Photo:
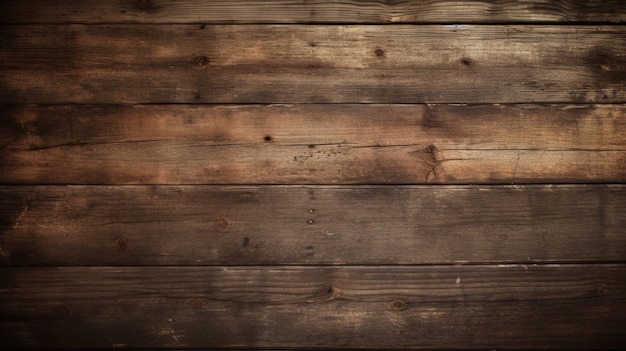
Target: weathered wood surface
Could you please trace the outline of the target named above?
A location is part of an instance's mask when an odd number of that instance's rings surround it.
[[[0,103],[350,103],[433,103],[626,102],[626,26],[500,26],[478,25],[394,26],[244,25],[20,25],[0,27]]]
[[[266,1],[234,0],[227,1],[213,0],[188,0],[184,1],[166,0],[5,0],[0,3],[0,23],[216,23],[460,23],[505,23],[510,22],[575,23],[594,22],[617,23],[626,21],[626,5],[621,0],[524,0],[520,1],[500,0],[483,1],[451,0],[426,1],[420,0],[398,1],[365,0],[341,1],[280,0]]]
[[[389,349],[406,348],[484,349],[563,349],[622,348],[626,341],[626,267],[622,265],[572,265],[510,266],[309,267],[109,267],[21,268],[1,269],[0,332],[3,349],[28,348],[161,348],[292,347]]]
[[[228,1],[206,0],[0,0],[0,349],[622,349],[626,343],[626,8],[624,0],[538,0],[326,1],[314,0]]]
[[[273,186],[235,187],[213,186],[133,186],[111,187],[69,186],[0,187],[0,213],[3,219],[0,229],[1,265],[190,265],[339,264],[445,264],[453,263],[612,262],[626,261],[626,185],[548,186],[491,186],[337,187]]]
[[[420,105],[309,105],[235,106],[146,105],[142,106],[13,106],[0,109],[0,182],[20,184],[268,184],[363,184],[480,183],[623,182],[626,178],[626,105],[484,105],[474,106]]]

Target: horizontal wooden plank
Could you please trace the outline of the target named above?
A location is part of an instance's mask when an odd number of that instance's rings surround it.
[[[277,347],[396,349],[400,348],[491,349],[587,349],[621,348],[626,342],[626,269],[625,265],[532,266],[464,266],[293,268],[279,267],[147,267],[101,268],[85,267],[1,269],[0,334],[3,340],[2,349],[46,347],[60,349],[87,348],[254,348]]]
[[[369,184],[475,183],[626,182],[626,105],[485,105],[469,106],[425,105],[293,105],[250,106],[144,105],[140,106],[16,106],[0,108],[0,182],[19,184],[322,184]]]
[[[248,265],[271,264],[431,264],[467,263],[618,262],[626,261],[626,185],[541,186],[439,186],[379,187],[263,186],[234,187],[218,186],[16,186],[0,187],[0,213],[3,220],[0,227],[1,265]]]
[[[431,103],[626,102],[626,26],[504,26],[478,25],[389,26],[251,25],[19,25],[0,27],[0,103],[352,103]]]
[[[397,1],[364,0],[354,1],[288,0],[259,1],[241,0],[220,1],[216,0],[148,0],[130,1],[108,0],[6,0],[0,2],[0,23],[220,23],[429,23],[453,23],[458,22],[486,23],[527,22],[626,22],[626,6],[621,0],[561,0],[557,1],[541,0],[525,0],[519,1],[499,0],[483,1],[449,0],[423,1],[419,0]]]

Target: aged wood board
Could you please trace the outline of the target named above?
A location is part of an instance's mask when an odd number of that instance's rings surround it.
[[[0,75],[0,103],[88,103],[111,104],[149,103],[514,103],[542,102],[559,103],[625,102],[626,98],[626,30],[623,26],[489,25],[332,25],[8,25],[0,26],[0,60],[4,63]]]
[[[622,185],[548,185],[544,186],[381,186],[343,187],[313,186],[121,186],[106,187],[76,186],[48,186],[0,187],[0,213],[5,219],[0,228],[1,265],[237,265],[296,264],[317,265],[368,264],[431,264],[581,262],[626,262],[626,187]]]
[[[585,105],[371,105],[367,104],[341,105],[308,104],[296,105],[170,105],[99,106],[6,106],[0,109],[0,182],[16,184],[458,184],[580,183],[619,182],[626,178],[626,107],[622,104]]]
[[[514,348],[529,349],[563,348],[580,349],[592,348],[619,349],[626,341],[624,330],[624,311],[626,307],[626,269],[624,265],[592,265],[399,266],[393,267],[344,266],[340,267],[47,267],[0,268],[3,297],[0,301],[0,335],[3,339],[2,349],[43,347],[52,348],[136,348],[302,348],[355,348],[382,349],[415,348],[476,349]]]
[[[405,349],[624,349],[626,335],[626,3],[619,0],[477,0],[387,1],[251,0],[0,0],[0,349],[145,350],[151,349],[306,350]]]
[[[0,22],[7,23],[160,23],[164,24],[181,23],[237,23],[241,24],[262,23],[477,23],[626,23],[626,8],[624,2],[617,0],[523,0],[519,1],[493,0],[470,1],[448,0],[425,1],[419,0],[391,1],[369,0],[348,1],[308,0],[272,0],[268,1],[240,0],[221,1],[217,0],[137,0],[133,1],[105,0],[5,0],[0,3]]]

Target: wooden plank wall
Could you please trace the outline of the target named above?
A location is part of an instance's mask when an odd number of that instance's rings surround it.
[[[247,0],[8,0],[0,2],[0,349],[624,349],[626,343],[626,4],[619,0],[364,1]]]

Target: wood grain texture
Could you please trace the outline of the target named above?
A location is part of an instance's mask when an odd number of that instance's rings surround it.
[[[245,348],[286,347],[394,349],[401,348],[490,349],[560,349],[621,348],[626,342],[626,269],[624,265],[516,266],[349,267],[251,267],[119,267],[82,267],[1,269],[0,330],[3,349],[48,347],[61,349],[90,348],[215,348]]]
[[[593,22],[618,23],[626,21],[626,6],[621,0],[558,0],[526,0],[518,1],[502,0],[480,1],[447,0],[427,1],[418,0],[400,1],[362,0],[356,1],[284,0],[262,1],[238,0],[223,1],[215,0],[189,0],[183,1],[165,0],[5,0],[0,3],[0,23],[7,23],[460,23],[504,23],[511,22],[576,23]]]
[[[335,187],[273,186],[236,187],[214,186],[130,186],[116,187],[70,186],[0,187],[0,210],[3,220],[0,230],[1,265],[149,265],[382,264],[520,263],[557,262],[626,262],[626,185],[547,186],[493,186]]]
[[[48,349],[622,349],[626,343],[626,28],[626,2],[615,0],[428,1],[212,0],[8,0],[0,2],[0,309],[0,350]]]
[[[626,102],[626,26],[499,26],[477,25],[398,26],[206,25],[20,25],[0,27],[0,103],[117,103],[435,103]]]
[[[146,105],[142,106],[15,106],[0,108],[0,182],[19,184],[280,184],[423,184],[586,182],[621,182],[626,180],[626,105],[511,105],[450,106],[442,105],[308,105],[235,106]]]

